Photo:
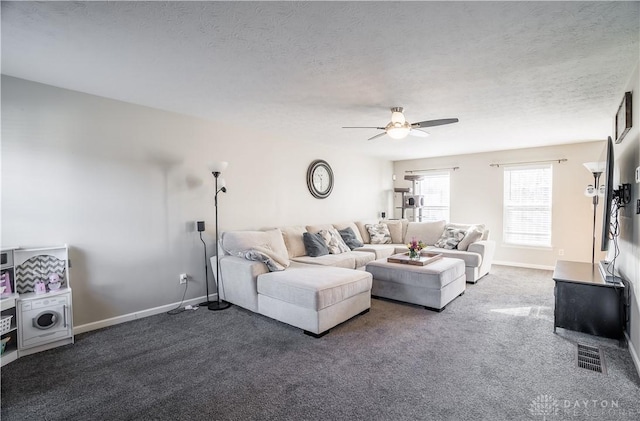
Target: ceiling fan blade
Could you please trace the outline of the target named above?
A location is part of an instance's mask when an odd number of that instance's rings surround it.
[[[412,128],[409,133],[409,135],[417,137],[427,138],[430,134],[429,133],[418,129]]]
[[[380,127],[362,126],[344,126],[341,128],[357,128],[361,129],[363,128],[370,129],[374,129],[385,130],[385,128],[384,127]]]
[[[449,124],[455,123],[459,121],[458,118],[450,118],[448,119],[429,120],[415,123],[411,124],[412,128],[417,128],[430,127]]]
[[[384,132],[367,139],[368,141],[373,140],[382,136],[386,135],[386,132]]]

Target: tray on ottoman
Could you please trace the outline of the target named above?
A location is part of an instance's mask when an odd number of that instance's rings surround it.
[[[412,265],[419,266],[424,266],[435,261],[440,259],[443,257],[441,253],[437,253],[425,252],[421,253],[419,259],[411,259],[408,253],[409,252],[405,253],[393,255],[387,258],[388,263],[399,263]]]

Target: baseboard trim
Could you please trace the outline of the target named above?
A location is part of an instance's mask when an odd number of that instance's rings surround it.
[[[625,335],[627,340],[628,348],[630,352],[632,359],[639,377],[640,377],[640,358],[638,353],[634,347],[634,345],[631,339],[626,331],[625,330]]]
[[[497,265],[514,267],[518,267],[534,269],[549,270],[554,270],[555,266],[540,265],[523,263],[510,262],[498,261],[493,261],[493,264]]]
[[[187,305],[195,305],[206,300],[205,296],[198,297],[186,300],[181,303],[177,302],[161,306],[127,314],[111,318],[85,324],[74,327],[74,335],[115,325],[163,313],[176,308],[179,306],[183,307]],[[211,294],[209,300],[213,301],[217,299],[217,294]]]

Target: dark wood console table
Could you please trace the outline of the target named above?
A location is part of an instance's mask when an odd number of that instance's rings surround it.
[[[624,296],[624,284],[605,283],[600,273],[598,266],[590,263],[563,261],[557,261],[553,275],[555,287],[554,333],[558,327],[604,337],[622,340],[624,336],[625,313]]]

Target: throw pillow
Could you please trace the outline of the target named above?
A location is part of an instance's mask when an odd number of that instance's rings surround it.
[[[307,255],[311,257],[317,257],[329,254],[329,251],[325,242],[321,235],[319,233],[315,233],[304,232],[303,235],[303,240],[306,252]]]
[[[373,244],[392,244],[392,240],[391,235],[388,228],[386,224],[367,224],[365,226],[369,234],[371,240],[370,243]]]
[[[334,223],[332,227],[339,231],[343,230],[346,228],[351,228],[353,231],[357,240],[360,242],[365,243],[359,228],[358,227],[355,222],[346,222],[342,223]]]
[[[327,230],[322,230],[318,233],[323,239],[326,244],[330,254],[339,254],[350,251],[349,247],[345,244],[340,235],[336,229],[331,229]]]
[[[355,233],[352,228],[348,227],[338,231],[346,245],[352,250],[356,248],[363,247],[364,244],[358,240]]]
[[[460,241],[463,239],[466,233],[463,229],[450,228],[446,228],[440,238],[435,244],[436,247],[448,249],[455,249]]]
[[[379,224],[378,220],[372,220],[368,221],[356,221],[355,224],[360,234],[362,242],[365,244],[370,244],[371,242],[370,236],[368,231],[366,227],[367,224]]]
[[[472,226],[471,228],[467,230],[465,235],[463,239],[459,242],[457,246],[458,250],[466,251],[471,244],[481,239],[483,235],[483,231],[476,226]]]
[[[391,239],[393,244],[403,244],[403,226],[401,220],[390,220],[380,223],[386,225],[390,233]]]

